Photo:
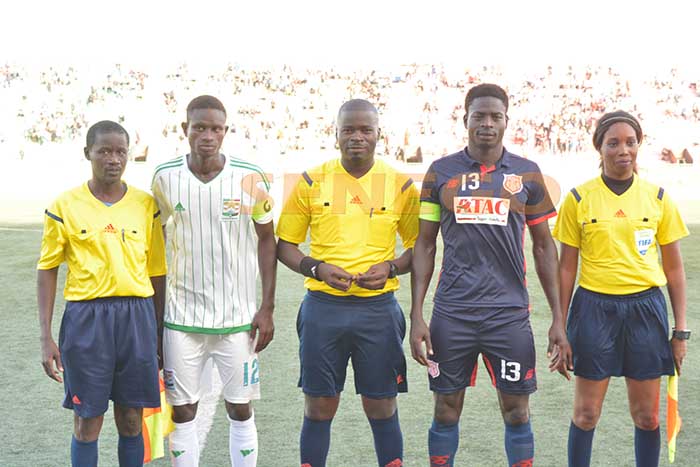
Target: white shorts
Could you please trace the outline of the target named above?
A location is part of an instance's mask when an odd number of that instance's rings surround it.
[[[164,366],[163,370],[167,399],[170,404],[176,406],[198,403],[202,395],[201,378],[206,361],[211,358],[219,372],[223,386],[223,396],[228,403],[243,404],[260,398],[260,379],[258,357],[254,351],[255,345],[247,331],[230,334],[206,334],[185,332],[165,328],[163,338]]]

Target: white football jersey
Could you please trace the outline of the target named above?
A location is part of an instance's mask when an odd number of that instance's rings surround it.
[[[215,178],[204,184],[189,170],[186,155],[162,164],[156,168],[152,184],[152,191],[160,209],[163,226],[171,218],[174,225],[168,240],[169,251],[168,289],[164,321],[166,327],[183,331],[206,333],[229,333],[248,330],[256,310],[257,238],[253,223],[263,224],[272,222],[273,216],[269,196],[269,184],[262,170],[254,164],[236,158],[226,157],[224,168]]]

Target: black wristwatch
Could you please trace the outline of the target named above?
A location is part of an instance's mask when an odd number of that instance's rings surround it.
[[[392,261],[388,261],[388,262],[390,266],[390,271],[388,277],[389,278],[394,278],[398,276],[399,272],[398,266],[394,263]]]
[[[691,332],[690,330],[679,330],[673,329],[672,334],[672,338],[679,340],[687,340],[690,338]]]

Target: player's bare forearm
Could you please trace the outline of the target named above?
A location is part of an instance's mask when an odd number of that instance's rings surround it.
[[[272,222],[265,224],[254,224],[258,238],[258,265],[260,270],[262,286],[262,298],[261,309],[269,310],[271,313],[274,308],[276,285],[277,255],[277,243],[275,239],[273,223]]]
[[[539,280],[546,297],[552,313],[553,322],[559,322],[563,317],[560,304],[559,275],[559,264],[556,246],[551,236],[547,222],[543,222],[529,227],[533,243],[532,251],[536,270]]]
[[[277,257],[283,264],[296,273],[301,273],[299,266],[301,261],[305,256],[298,246],[298,244],[288,242],[279,238],[277,246]]]
[[[663,269],[667,280],[667,286],[673,312],[675,325],[676,329],[682,330],[687,329],[686,314],[686,277],[680,249],[679,240],[669,244],[661,246],[662,262]]]
[[[52,337],[51,325],[57,285],[58,267],[47,270],[39,270],[37,274],[37,294],[41,335],[41,343],[42,365],[46,374],[52,379],[60,383],[62,380],[60,374],[63,370],[59,349]]]
[[[433,273],[435,264],[436,242],[440,224],[435,222],[420,220],[419,234],[413,249],[413,254],[411,268],[411,319],[422,317],[422,311],[425,298]]]
[[[52,333],[51,326],[57,286],[58,267],[46,270],[38,270],[37,275],[37,298],[39,311],[40,331],[41,340],[52,339]]]
[[[153,300],[155,312],[155,316],[158,327],[158,335],[162,336],[165,301],[166,285],[166,278],[165,274],[160,276],[155,276],[149,277],[154,290]]]
[[[578,260],[579,252],[578,248],[567,245],[562,243],[560,251],[559,273],[560,283],[560,306],[563,320],[566,321],[568,310],[570,304],[574,289],[578,266]]]

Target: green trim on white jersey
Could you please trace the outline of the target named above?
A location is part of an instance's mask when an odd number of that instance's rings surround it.
[[[170,329],[187,332],[206,334],[231,334],[248,331],[252,329],[252,324],[247,324],[239,326],[227,328],[220,328],[216,329],[196,327],[192,326],[186,326],[165,322],[164,327]]]

